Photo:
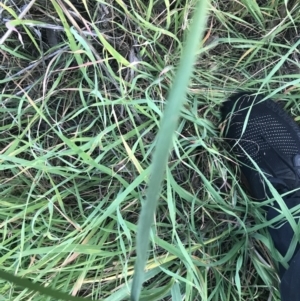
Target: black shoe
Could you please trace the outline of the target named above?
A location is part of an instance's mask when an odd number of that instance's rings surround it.
[[[262,175],[257,169],[251,160],[253,160],[279,193],[287,192],[300,187],[300,129],[291,117],[282,109],[280,105],[269,99],[262,101],[265,97],[252,95],[248,93],[242,92],[232,96],[223,104],[222,111],[222,119],[227,121],[224,132],[224,136],[230,145],[238,160],[241,165],[241,171],[248,183],[250,193],[252,197],[258,200],[263,200],[268,197],[272,197],[268,186],[263,179]],[[300,197],[300,190],[298,194]]]
[[[300,204],[300,185],[300,129],[291,117],[282,109],[280,105],[269,99],[265,100],[263,96],[256,96],[249,93],[242,92],[232,96],[224,104],[222,108],[222,118],[225,122],[224,137],[228,142],[236,156],[240,164],[242,173],[247,181],[251,196],[257,200],[262,200],[273,197],[269,184],[273,186],[278,193],[282,194],[295,190],[293,193],[285,195],[283,199],[288,208],[292,209]],[[282,301],[300,301],[300,252],[298,243],[288,264],[290,266],[286,269],[280,264],[280,275],[281,283],[280,288]],[[286,221],[281,227],[270,227],[269,232],[276,248],[280,252],[282,256],[286,255],[294,236],[294,232],[290,224]],[[274,206],[269,208],[267,212],[267,219],[271,220],[279,215],[280,205],[274,201]],[[295,221],[299,221],[298,217]],[[270,183],[268,184],[265,179]]]

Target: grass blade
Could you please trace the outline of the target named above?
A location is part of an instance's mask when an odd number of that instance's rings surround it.
[[[63,293],[53,289],[45,287],[36,283],[33,283],[27,279],[23,279],[19,277],[6,272],[2,270],[0,270],[0,277],[5,280],[9,282],[13,283],[21,287],[23,287],[33,291],[38,292],[47,296],[51,296],[57,300],[74,301],[85,301],[92,300],[87,298],[77,297],[71,296],[65,293]]]
[[[158,136],[156,148],[153,156],[152,171],[146,197],[146,202],[142,209],[138,223],[137,244],[137,257],[135,265],[135,271],[131,294],[132,301],[138,301],[142,287],[144,275],[144,269],[148,256],[148,251],[150,228],[153,222],[153,218],[161,189],[161,185],[163,178],[173,137],[177,124],[181,108],[183,104],[189,80],[193,70],[193,65],[196,59],[196,52],[204,32],[206,21],[206,13],[209,1],[198,1],[198,4],[194,16],[190,31],[188,35],[186,45],[183,51],[182,58],[169,95],[166,109],[162,121],[160,130]]]

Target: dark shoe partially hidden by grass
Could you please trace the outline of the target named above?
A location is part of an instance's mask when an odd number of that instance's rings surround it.
[[[224,104],[222,108],[222,119],[226,122],[224,137],[229,144],[241,167],[241,172],[246,180],[251,196],[256,200],[264,200],[274,197],[272,190],[284,195],[283,200],[287,208],[291,209],[300,204],[300,191],[296,189],[300,188],[300,128],[281,106],[270,99],[266,99],[264,96],[241,92],[232,96]],[[300,280],[299,273],[300,261],[299,244],[294,244],[294,250],[289,261],[289,268],[285,269],[280,264],[281,291],[282,301],[300,300]],[[285,256],[289,249],[294,236],[294,232],[291,225],[288,221],[284,221],[280,227],[270,227],[269,231],[275,246],[282,256]],[[275,201],[273,206],[267,208],[267,219],[271,220],[280,214],[281,207],[279,203]]]

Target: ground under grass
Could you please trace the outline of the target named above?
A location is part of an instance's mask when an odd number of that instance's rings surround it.
[[[141,0],[91,1],[16,1],[5,0],[0,3],[0,261],[0,269],[72,295],[107,301],[128,300],[136,255],[135,251],[136,225],[147,185],[149,168],[161,117],[189,28],[196,1],[145,1]],[[299,5],[297,1],[275,1],[233,0],[227,1],[211,1],[206,32],[199,51],[203,55],[197,61],[171,154],[151,235],[151,244],[145,282],[141,300],[203,300],[220,301],[255,300],[262,301],[279,300],[277,269],[269,254],[273,249],[269,242],[263,211],[260,204],[250,200],[240,183],[238,166],[222,138],[219,109],[226,97],[238,89],[259,90],[281,101],[287,111],[298,121],[300,112],[297,95],[299,91]],[[54,300],[0,279],[0,300]]]

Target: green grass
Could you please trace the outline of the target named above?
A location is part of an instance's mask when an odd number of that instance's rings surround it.
[[[35,1],[24,16],[18,19],[25,7],[25,2],[4,0],[0,5],[0,38],[11,28],[15,28],[0,47],[0,234],[0,265],[2,270],[42,285],[74,296],[106,301],[129,300],[136,256],[137,221],[146,196],[156,139],[169,90],[172,85],[191,25],[191,20],[197,1],[120,1]],[[262,204],[253,202],[240,185],[238,167],[221,135],[219,107],[229,94],[238,89],[258,89],[283,103],[285,108],[299,122],[300,108],[297,100],[300,80],[297,29],[300,23],[298,1],[289,1],[286,10],[285,1],[242,1],[211,1],[203,42],[199,44],[197,59],[170,153],[152,229],[144,284],[140,300],[208,300],[214,301],[279,300],[277,268],[269,253],[274,251],[268,237]],[[58,300],[0,279],[0,300]]]

